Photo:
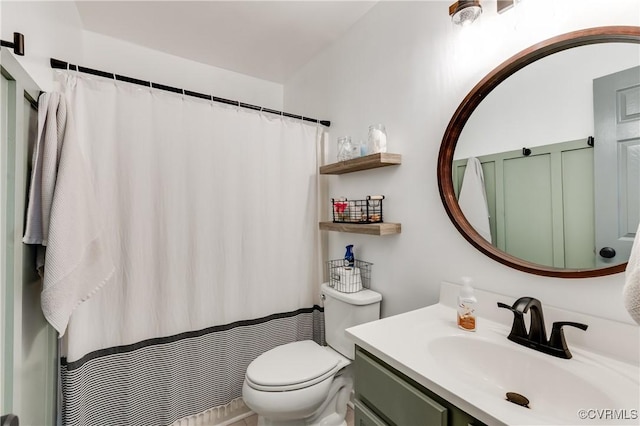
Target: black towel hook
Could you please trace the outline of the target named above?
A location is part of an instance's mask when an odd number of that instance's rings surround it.
[[[14,32],[13,35],[13,43],[2,40],[0,40],[0,45],[6,47],[13,48],[14,54],[20,56],[24,56],[24,35],[20,33]]]
[[[531,149],[524,147],[523,146],[522,151],[523,156],[529,156],[531,153]]]

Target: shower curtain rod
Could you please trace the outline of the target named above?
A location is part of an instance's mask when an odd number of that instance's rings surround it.
[[[60,69],[77,71],[116,80],[158,89],[211,101],[232,105],[257,111],[266,112],[274,114],[316,123],[329,127],[331,123],[329,120],[322,120],[289,113],[237,101],[204,94],[187,90],[130,77],[76,65],[57,59],[51,58],[50,62],[52,69]]]

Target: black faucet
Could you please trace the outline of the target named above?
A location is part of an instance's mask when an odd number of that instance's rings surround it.
[[[523,297],[516,300],[512,307],[500,302],[497,303],[498,307],[509,309],[514,315],[514,320],[508,339],[514,342],[541,352],[558,357],[566,359],[570,359],[572,355],[566,343],[562,327],[565,326],[572,326],[585,330],[589,327],[584,324],[566,321],[553,323],[551,335],[547,341],[547,337],[541,301],[531,297]],[[529,332],[526,331],[524,320],[524,314],[530,311],[530,323]]]

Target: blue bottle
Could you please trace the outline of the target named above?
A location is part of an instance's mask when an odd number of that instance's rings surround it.
[[[345,266],[354,267],[355,261],[354,255],[353,252],[353,245],[347,245],[346,248],[346,252],[344,258],[344,262]]]

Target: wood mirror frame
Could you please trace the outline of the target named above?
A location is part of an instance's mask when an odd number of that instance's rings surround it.
[[[575,47],[600,43],[623,42],[640,44],[640,27],[630,26],[608,26],[575,31],[554,37],[532,46],[511,57],[493,70],[477,84],[463,100],[455,112],[447,127],[440,148],[437,167],[438,184],[440,195],[447,213],[452,222],[465,239],[484,254],[505,265],[531,274],[562,278],[583,278],[603,276],[623,272],[627,263],[597,269],[563,269],[532,263],[513,256],[495,247],[478,234],[464,216],[458,204],[453,185],[452,168],[454,151],[463,128],[471,115],[485,97],[502,82],[517,71],[538,60],[552,54]]]

